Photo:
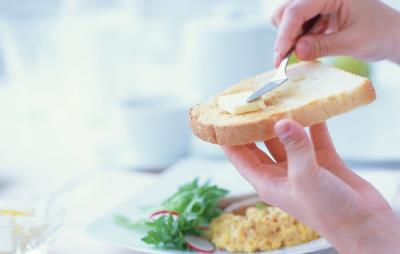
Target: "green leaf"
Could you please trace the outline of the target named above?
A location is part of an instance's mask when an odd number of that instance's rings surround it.
[[[258,203],[256,203],[255,206],[257,209],[264,209],[268,207],[268,205],[264,203],[260,202]]]
[[[173,195],[162,202],[162,209],[178,212],[180,216],[176,217],[168,214],[149,221],[145,221],[144,226],[148,229],[147,234],[142,240],[146,243],[162,249],[169,249],[186,250],[187,248],[184,237],[186,234],[201,235],[205,233],[199,229],[199,225],[209,224],[212,219],[220,215],[221,211],[218,207],[218,203],[221,198],[227,195],[228,191],[220,188],[207,182],[200,186],[198,179],[194,179],[193,181],[182,186]],[[116,222],[120,225],[130,229],[136,229],[138,224],[121,215],[115,217]]]
[[[152,221],[146,222],[146,224],[150,229],[147,234],[142,240],[146,243],[164,249],[177,249],[184,250],[186,249],[186,245],[182,228],[185,228],[185,220],[180,217],[176,219],[173,216],[170,215],[166,216],[162,216]]]
[[[195,219],[199,221],[199,223],[208,223],[214,218],[220,214],[221,212],[217,205],[220,199],[226,195],[228,191],[220,188],[207,182],[203,185],[199,185],[197,178],[191,182],[179,188],[177,192],[165,201],[164,200],[163,205],[166,209],[176,211],[185,216],[190,220]]]
[[[114,220],[118,225],[131,230],[143,230],[148,229],[143,220],[137,221],[133,221],[127,217],[122,215],[121,215],[118,214],[114,216]]]

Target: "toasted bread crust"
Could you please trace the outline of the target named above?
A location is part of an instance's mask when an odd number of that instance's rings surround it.
[[[289,111],[276,113],[266,118],[255,121],[245,121],[239,124],[226,125],[222,126],[211,123],[205,123],[201,121],[200,116],[203,105],[198,105],[192,108],[189,113],[190,119],[190,125],[194,134],[201,139],[207,142],[223,145],[240,145],[252,143],[263,140],[269,140],[275,137],[274,128],[275,123],[282,119],[292,119],[307,127],[324,121],[332,117],[352,110],[358,107],[369,103],[375,100],[376,96],[375,91],[371,83],[368,79],[363,79],[363,83],[350,92],[335,94],[326,98],[312,101],[307,104]]]

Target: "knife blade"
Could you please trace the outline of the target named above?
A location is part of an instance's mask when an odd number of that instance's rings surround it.
[[[268,83],[257,90],[246,100],[248,101],[253,101],[261,97],[271,91],[278,87],[289,79],[285,78],[285,79],[275,80],[273,80],[269,82]]]

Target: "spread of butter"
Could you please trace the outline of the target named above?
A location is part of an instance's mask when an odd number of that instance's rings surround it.
[[[257,111],[261,109],[263,101],[262,100],[258,100],[250,102],[247,102],[247,98],[254,92],[249,91],[248,92],[244,92],[221,96],[218,99],[218,105],[220,109],[225,111],[231,114],[240,114]]]
[[[289,80],[287,82],[293,83],[301,81],[306,79],[306,76],[301,74],[300,75],[296,75],[296,76],[289,77]]]
[[[247,98],[254,92],[252,91],[242,92],[221,96],[218,99],[218,107],[222,110],[231,114],[235,115],[242,114],[257,111],[261,109],[265,111],[266,107],[264,100],[267,99],[267,94],[263,96],[259,99],[251,102],[247,102]],[[307,78],[303,75],[297,75],[297,76],[289,78],[288,83],[293,83],[301,81]]]

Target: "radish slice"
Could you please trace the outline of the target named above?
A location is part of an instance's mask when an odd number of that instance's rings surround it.
[[[213,253],[215,250],[215,248],[213,244],[207,240],[203,238],[196,236],[190,235],[186,235],[185,238],[187,246],[191,249],[197,252],[206,254]]]
[[[253,206],[258,203],[263,202],[263,201],[259,196],[255,196],[253,197],[252,197],[240,200],[241,201],[234,202],[224,208],[224,212],[231,213],[231,212],[235,213],[236,212],[240,212],[240,210],[244,210],[245,211],[248,207]]]
[[[177,219],[179,217],[179,213],[175,211],[165,210],[158,210],[160,211],[156,211],[149,215],[149,219],[156,219],[162,216],[165,216],[170,215],[175,219]]]

